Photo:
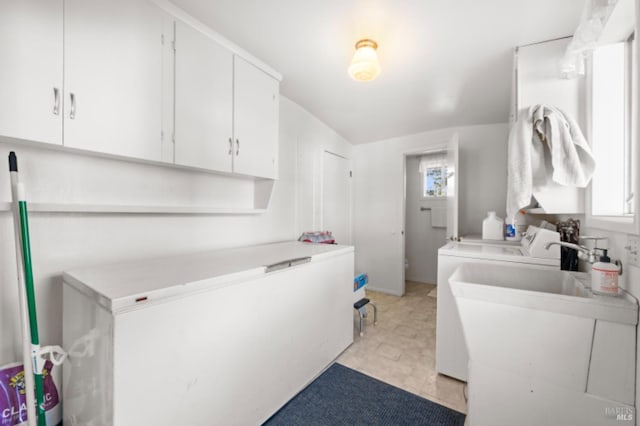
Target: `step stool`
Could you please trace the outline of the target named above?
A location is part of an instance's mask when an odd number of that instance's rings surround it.
[[[357,300],[354,304],[354,309],[358,310],[360,319],[359,327],[360,331],[360,336],[364,336],[364,319],[367,318],[367,313],[366,306],[371,305],[374,310],[374,326],[377,322],[377,309],[374,303],[370,302],[368,298],[364,297],[365,293],[364,287],[368,284],[368,274],[362,273],[354,278],[354,295]]]
[[[359,324],[360,336],[364,336],[364,319],[368,317],[366,307],[368,305],[373,306],[374,318],[373,324],[376,325],[377,321],[377,308],[374,303],[373,303],[367,298],[363,298],[354,303],[354,309],[358,310],[360,319]]]

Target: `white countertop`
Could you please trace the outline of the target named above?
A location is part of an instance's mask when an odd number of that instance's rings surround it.
[[[576,316],[633,325],[638,324],[638,300],[624,290],[616,297],[593,294],[591,290],[591,276],[583,272],[578,272],[532,269],[524,265],[497,266],[484,263],[466,263],[458,267],[450,279],[450,283],[456,283],[457,287],[452,289],[455,296],[499,304]],[[567,292],[558,291],[557,284],[566,274],[572,276],[581,283],[576,289],[569,286]],[[552,285],[552,290],[544,290],[548,279]]]
[[[521,241],[503,240],[491,240],[483,239],[480,234],[471,234],[460,237],[460,242],[472,244],[488,244],[495,245],[510,246],[521,247]]]
[[[527,251],[518,244],[498,244],[486,242],[449,242],[438,250],[439,255],[459,257],[483,260],[490,260],[529,264],[543,265],[560,267],[560,259],[539,258],[530,256]]]
[[[200,290],[224,285],[264,274],[267,266],[295,258],[311,257],[312,261],[354,251],[352,246],[304,243],[296,241],[285,242],[203,252],[145,260],[133,261],[71,270],[63,274],[64,283],[71,286],[86,295],[95,298],[100,305],[113,312],[143,302],[148,302]]]
[[[620,322],[627,322],[634,325],[638,323],[638,299],[624,289],[619,289],[619,294],[616,296],[612,296],[595,294],[591,292],[591,274],[584,272],[579,272],[571,271],[570,273],[586,287],[591,293],[591,299],[601,306],[613,308],[620,311],[619,314],[626,319],[618,321]]]

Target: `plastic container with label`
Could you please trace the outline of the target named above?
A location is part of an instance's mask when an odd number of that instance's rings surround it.
[[[505,239],[508,241],[520,241],[524,232],[526,229],[525,220],[524,216],[525,212],[523,210],[519,210],[511,219],[506,222],[505,233]]]
[[[607,255],[607,250],[602,250],[604,255],[600,256],[600,261],[593,264],[591,273],[592,277],[592,289],[593,293],[601,295],[618,296],[618,283],[619,269],[618,265],[614,264]]]
[[[504,240],[504,220],[496,216],[496,211],[489,211],[487,218],[483,219],[482,234],[482,238],[485,240]]]

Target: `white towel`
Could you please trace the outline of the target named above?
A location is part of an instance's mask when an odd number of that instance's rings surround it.
[[[435,228],[446,228],[447,224],[447,217],[446,213],[447,211],[446,207],[437,206],[431,208],[431,226]]]
[[[591,150],[576,121],[569,115],[554,107],[543,105],[535,105],[520,112],[517,124],[512,128],[509,139],[508,156],[507,218],[514,217],[518,210],[530,204],[533,191],[539,191],[555,184],[564,186],[581,187],[587,186],[595,170],[595,162]]]

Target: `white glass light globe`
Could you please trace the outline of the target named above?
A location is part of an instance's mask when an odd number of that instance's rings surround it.
[[[370,81],[374,79],[379,75],[381,70],[376,51],[377,43],[371,40],[360,40],[356,45],[356,50],[348,70],[349,74],[356,80],[363,81]]]

